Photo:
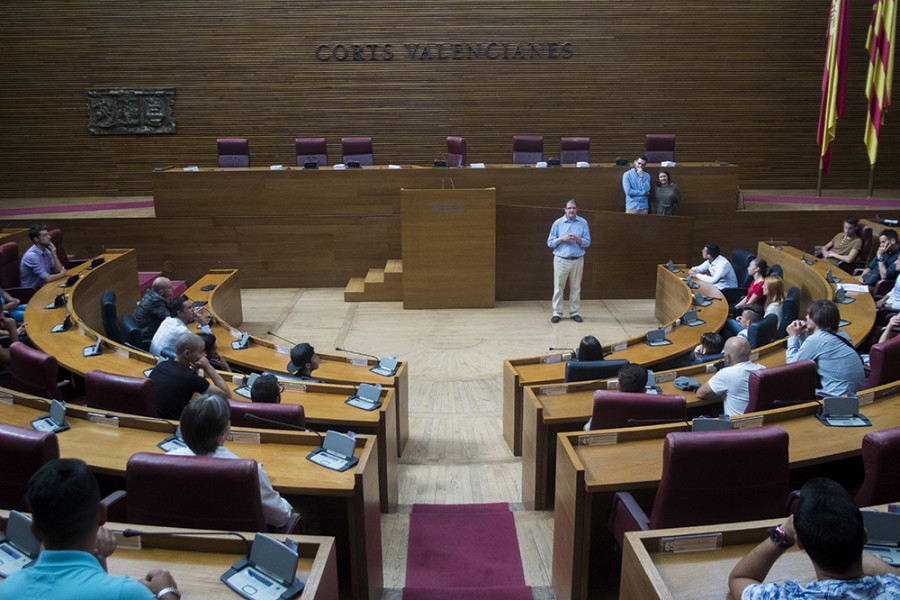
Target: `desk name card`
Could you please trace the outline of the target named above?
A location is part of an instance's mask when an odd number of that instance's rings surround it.
[[[720,532],[711,534],[699,534],[679,536],[668,536],[660,538],[659,543],[659,553],[676,553],[718,550],[723,547],[723,534]]]
[[[258,446],[261,442],[260,437],[260,433],[256,432],[239,432],[233,431],[228,435],[228,440],[234,443],[254,444]]]
[[[666,372],[668,373],[655,374],[655,379],[657,384],[661,383],[665,383],[673,381],[677,378],[677,372]]]
[[[282,381],[283,386],[285,391],[294,392],[304,393],[308,390],[306,384],[298,382],[288,381]]]
[[[613,345],[612,347],[612,351],[614,352],[618,352],[623,351],[627,349],[627,342],[621,342],[621,343]]]
[[[869,392],[857,395],[859,406],[868,405],[874,403],[874,392]]]
[[[618,438],[617,440],[618,434],[614,432],[607,432],[609,433],[586,434],[578,436],[578,446],[589,446],[612,445],[617,444]]]
[[[130,358],[130,353],[128,349],[117,345],[113,346],[114,352],[119,355],[126,359]]]
[[[114,428],[119,428],[119,417],[112,415],[107,415],[96,413],[88,413],[88,421],[91,423]]]
[[[764,425],[764,417],[761,415],[757,416],[735,419],[731,421],[733,429],[745,429],[761,427]]]
[[[368,366],[368,360],[364,358],[348,358],[347,361],[350,364],[356,366]]]
[[[565,384],[561,386],[549,386],[541,387],[539,391],[541,396],[558,395],[562,395],[567,393],[568,388]]]
[[[14,396],[9,393],[0,391],[0,404],[14,405]]]

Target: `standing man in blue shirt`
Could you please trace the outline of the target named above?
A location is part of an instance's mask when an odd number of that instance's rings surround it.
[[[626,213],[631,214],[648,214],[648,201],[650,190],[650,175],[643,170],[647,162],[646,156],[640,155],[634,162],[634,168],[626,172],[623,176],[622,182],[626,198]]]
[[[554,274],[553,315],[550,323],[558,323],[562,315],[563,293],[567,280],[569,284],[569,314],[575,322],[581,323],[583,319],[579,314],[581,285],[585,250],[590,244],[590,236],[587,220],[577,216],[577,201],[571,198],[565,205],[565,215],[553,222],[547,243],[553,249],[554,259]]]

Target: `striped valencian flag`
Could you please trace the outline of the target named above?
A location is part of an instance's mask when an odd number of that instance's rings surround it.
[[[824,173],[829,172],[830,164],[831,144],[835,137],[837,119],[843,116],[845,108],[847,59],[848,52],[849,0],[832,0],[827,33],[827,52],[822,84],[822,96],[817,137],[817,141],[820,148],[821,164]]]
[[[866,85],[866,96],[868,100],[868,114],[864,139],[867,149],[871,165],[875,164],[877,159],[879,132],[884,119],[884,115],[890,105],[891,90],[893,74],[894,51],[893,42],[896,32],[896,23],[897,7],[896,0],[874,0],[873,13],[868,33],[866,47],[870,54],[870,60]]]

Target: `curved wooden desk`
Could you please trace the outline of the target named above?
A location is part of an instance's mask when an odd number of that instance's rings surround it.
[[[105,526],[117,534],[120,545],[108,560],[109,572],[113,575],[127,575],[137,580],[143,578],[150,569],[163,568],[172,572],[181,593],[186,597],[202,600],[216,600],[229,593],[220,578],[234,563],[246,557],[246,546],[242,540],[210,530],[208,535],[176,535],[185,529],[144,526],[135,527],[129,524],[109,522]],[[305,584],[299,600],[337,600],[338,588],[334,538],[321,536],[291,535],[300,556],[296,576]],[[166,533],[160,536],[149,535],[136,538],[123,538],[118,533],[127,528],[134,528],[142,531]],[[2,510],[0,516],[5,531],[8,511]],[[252,541],[255,533],[243,532],[244,537]]]
[[[358,435],[355,455],[360,459],[357,466],[344,472],[328,470],[304,459],[306,455],[319,445],[318,436],[308,433],[235,428],[235,432],[257,432],[261,443],[227,443],[227,448],[242,458],[251,458],[263,464],[274,488],[288,498],[298,496],[328,499],[318,502],[323,511],[322,528],[337,539],[337,559],[343,597],[378,598],[382,582],[381,532],[377,483],[377,457],[374,437]],[[71,428],[58,435],[61,456],[83,459],[96,474],[102,475],[118,489],[124,489],[127,459],[136,452],[162,452],[156,445],[174,431],[174,424],[160,419],[150,419],[115,413],[102,412],[118,416],[118,428],[90,421],[97,411],[71,405],[67,407],[66,419]],[[3,397],[12,396],[14,404],[0,403],[0,421],[29,429],[32,420],[46,413],[49,401],[0,388]]]
[[[665,435],[672,431],[687,430],[684,426],[665,425],[614,430],[618,439],[616,444],[604,446],[580,446],[580,433],[561,433],[558,439],[554,534],[553,583],[557,598],[589,598],[589,589],[596,589],[596,580],[611,581],[619,575],[609,568],[617,563],[611,552],[614,544],[606,524],[614,493],[621,491],[635,492],[639,499],[649,500],[658,486],[662,471],[662,452]],[[861,412],[871,420],[872,427],[846,428],[827,428],[815,417],[818,402],[757,413],[749,416],[761,416],[765,425],[778,425],[787,431],[790,437],[789,458],[792,473],[812,465],[827,470],[828,464],[860,455],[863,436],[870,432],[900,426],[900,395],[894,383],[869,390],[861,402],[873,401],[861,407]]]
[[[707,307],[699,308],[699,316],[706,323],[693,327],[675,327],[666,336],[673,344],[657,347],[650,347],[643,343],[644,336],[633,337],[610,346],[627,345],[624,349],[613,352],[608,359],[625,359],[648,366],[671,359],[693,348],[703,333],[718,331],[724,325],[728,312],[728,307],[720,291],[713,285],[701,282],[699,290],[691,290],[680,277],[687,277],[687,272],[673,273],[663,265],[658,265],[655,316],[667,328],[674,326],[679,318],[692,306],[692,293],[698,291],[711,298],[719,298]],[[551,354],[542,356],[505,360],[503,366],[503,436],[515,456],[522,455],[522,442],[524,387],[564,382],[565,362],[573,357],[570,352],[563,354]]]
[[[50,333],[51,328],[64,319],[65,308],[44,309],[62,289],[49,283],[38,291],[26,309],[29,334],[37,347],[57,358],[61,366],[82,377],[89,371],[94,369],[141,378],[145,370],[154,366],[157,360],[152,355],[132,349],[104,338],[102,355],[93,357],[83,357],[83,347],[93,344],[101,328],[99,299],[105,290],[112,289],[117,293],[117,306],[123,297],[125,305],[137,294],[135,254],[130,250],[107,252],[105,263],[90,271],[85,264],[72,270],[83,275],[69,292],[72,318],[76,323],[68,332]],[[347,385],[302,384],[289,386],[281,397],[284,403],[303,404],[309,427],[326,428],[375,435],[379,459],[379,485],[382,511],[388,512],[396,507],[398,493],[397,470],[397,409],[394,402],[396,388],[384,387],[381,396],[382,406],[374,411],[364,411],[343,403],[355,393],[355,387]],[[219,326],[220,347],[230,349],[231,331]],[[244,377],[221,373],[232,390],[243,383]],[[236,309],[225,304],[226,312],[232,315]],[[356,371],[363,371],[378,378],[363,367],[356,367]],[[240,310],[238,289],[236,311]],[[197,284],[190,289],[198,289],[206,284]],[[234,393],[235,400],[246,400]],[[131,286],[135,292],[129,296]],[[402,377],[405,381],[405,364]]]

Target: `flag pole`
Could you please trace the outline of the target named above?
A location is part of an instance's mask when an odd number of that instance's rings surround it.
[[[823,160],[820,156],[819,168],[818,170],[817,189],[816,193],[817,197],[821,197],[822,193],[822,188],[823,166]],[[870,190],[871,188],[871,178],[870,180]]]
[[[867,199],[872,197],[874,177],[874,171],[875,167],[873,163],[870,167],[870,171],[868,184]]]

